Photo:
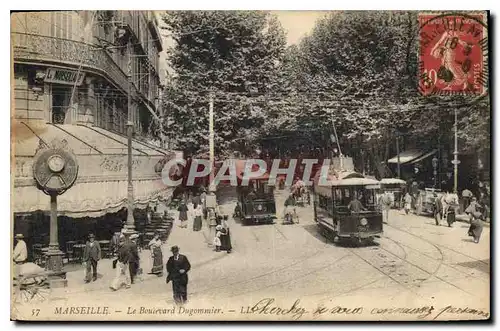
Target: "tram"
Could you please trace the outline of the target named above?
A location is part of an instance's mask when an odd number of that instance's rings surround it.
[[[244,225],[252,224],[273,223],[276,218],[276,204],[274,194],[274,186],[268,185],[269,177],[269,173],[264,173],[263,175],[249,179],[248,185],[241,185],[245,173],[242,171],[237,174],[238,185],[237,189],[238,201],[235,210],[234,216],[239,218]]]
[[[380,188],[380,184],[377,180],[368,178],[359,173],[352,171],[339,171],[331,170],[326,180],[322,183],[319,179],[320,173],[316,175],[313,188],[314,206],[314,218],[321,231],[325,236],[342,239],[352,239],[358,242],[369,241],[375,237],[379,237],[383,231],[382,213],[377,204],[376,195]],[[355,203],[359,208],[352,208],[354,197],[361,203]]]

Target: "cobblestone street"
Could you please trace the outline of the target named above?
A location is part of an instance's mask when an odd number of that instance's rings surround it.
[[[363,247],[335,244],[320,235],[312,217],[312,207],[299,207],[300,224],[281,225],[281,210],[274,225],[243,226],[231,218],[230,223],[234,250],[232,254],[214,251],[208,245],[208,229],[193,233],[191,222],[186,230],[175,225],[168,241],[163,247],[164,263],[168,259],[170,246],[179,245],[182,253],[190,259],[192,268],[189,274],[189,302],[186,308],[222,308],[228,316],[265,298],[279,298],[283,305],[292,305],[297,299],[305,305],[357,307],[365,305],[371,307],[433,306],[437,308],[456,300],[486,309],[489,287],[489,227],[485,227],[480,243],[475,245],[467,235],[468,224],[457,222],[452,227],[435,225],[432,218],[405,214],[396,210],[391,211],[389,223],[384,225],[384,234],[372,245]],[[46,307],[85,305],[109,305],[123,319],[138,318],[126,313],[132,302],[134,307],[173,307],[171,284],[165,284],[165,278],[147,274],[151,266],[148,249],[141,252],[141,266],[146,274],[129,289],[114,292],[108,288],[114,274],[110,259],[99,262],[99,280],[89,284],[83,284],[84,269],[68,272],[68,289],[53,289]],[[219,194],[223,213],[231,215],[235,203],[230,187]],[[277,191],[277,206],[283,206],[285,193]],[[197,318],[193,316],[180,314],[175,319]],[[365,301],[367,297],[377,298],[372,302]],[[350,316],[338,315],[342,319]],[[258,316],[265,319],[266,315]]]

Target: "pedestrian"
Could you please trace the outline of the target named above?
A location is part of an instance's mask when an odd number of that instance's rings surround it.
[[[478,203],[483,207],[483,220],[488,221],[490,217],[490,203],[489,194],[487,193],[481,192],[480,195]]]
[[[383,220],[384,223],[388,223],[388,220],[389,212],[393,203],[393,200],[391,196],[388,191],[384,191],[380,199],[380,203],[382,208]]]
[[[22,265],[26,263],[28,255],[27,246],[24,240],[24,235],[22,234],[16,234],[15,236],[16,244],[13,253],[13,261],[15,265],[15,275],[14,275],[16,279],[18,278],[21,272]]]
[[[200,231],[202,228],[202,216],[203,214],[202,209],[202,205],[200,204],[198,204],[194,211],[194,218],[193,227],[193,231]]]
[[[129,265],[130,255],[130,249],[129,245],[127,245],[125,237],[120,237],[119,244],[119,248],[117,253],[118,255],[118,261],[115,276],[111,284],[110,288],[114,291],[120,289],[122,285],[125,285],[125,288],[130,288],[131,284]]]
[[[207,218],[207,212],[206,199],[207,193],[206,195],[206,190],[203,186],[202,188],[202,192],[200,196],[201,203],[202,207],[203,217],[206,221]]]
[[[222,227],[221,225],[217,225],[215,229],[216,230],[213,245],[215,246],[215,250],[216,252],[220,252],[221,246],[221,239],[220,239],[222,234],[221,229],[222,231]]]
[[[440,225],[440,222],[443,216],[442,213],[443,208],[442,205],[442,200],[440,196],[436,194],[435,193],[434,208],[435,225]]]
[[[152,264],[153,265],[150,273],[153,274],[157,275],[159,277],[163,275],[163,256],[161,247],[163,243],[160,239],[159,233],[155,232],[153,239],[149,242],[149,247],[151,252]]]
[[[95,236],[91,233],[88,238],[84,251],[83,257],[83,261],[86,268],[85,283],[89,283],[92,279],[92,281],[96,281],[97,277],[97,268],[98,262],[101,258],[101,249],[99,243],[95,240]],[[92,278],[91,276],[91,268],[92,270]]]
[[[468,207],[470,203],[473,196],[473,194],[470,190],[466,189],[465,189],[462,191],[463,207],[464,212]]]
[[[140,258],[139,256],[137,244],[138,234],[132,234],[130,237],[130,241],[128,244],[130,252],[129,266],[129,270],[131,282],[133,284],[136,277],[138,273],[139,267],[139,262]]]
[[[196,193],[192,199],[193,207],[194,210],[196,210],[199,204],[200,205],[201,203],[201,199],[199,193]]]
[[[221,245],[220,250],[225,251],[228,253],[231,253],[232,249],[230,233],[230,231],[228,223],[228,216],[224,215],[222,222],[221,237],[220,236]]]
[[[473,197],[471,202],[465,212],[469,216],[470,224],[471,224],[468,231],[468,235],[473,237],[475,243],[478,243],[483,229],[482,219],[484,214],[480,212],[482,206],[478,203],[476,198]]]
[[[172,255],[167,262],[166,267],[168,273],[166,281],[168,283],[172,280],[173,297],[176,304],[183,304],[187,302],[187,294],[188,276],[187,274],[190,270],[191,266],[187,257],[179,253],[179,247],[174,245],[171,249]]]
[[[111,252],[114,256],[117,253],[119,245],[119,240],[122,234],[120,233],[122,232],[115,232],[112,237],[111,239],[110,246]]]
[[[411,207],[412,199],[411,195],[407,192],[404,197],[404,209],[407,216],[411,210]]]
[[[188,208],[184,200],[182,200],[180,205],[178,209],[179,213],[180,227],[183,228],[187,228],[188,212]]]

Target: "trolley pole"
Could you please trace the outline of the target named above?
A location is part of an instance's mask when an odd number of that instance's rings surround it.
[[[127,197],[127,218],[125,226],[125,232],[128,234],[135,232],[135,225],[133,213],[134,209],[134,191],[132,179],[132,138],[134,125],[133,122],[132,99],[131,93],[132,91],[132,57],[130,53],[132,49],[129,49],[128,64],[128,103],[127,126],[127,151],[128,160],[127,164],[128,168],[128,174]]]

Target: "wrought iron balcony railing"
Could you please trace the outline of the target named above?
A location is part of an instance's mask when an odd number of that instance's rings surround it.
[[[103,49],[87,43],[66,39],[25,33],[11,32],[13,46],[14,60],[26,62],[57,62],[75,66],[81,65],[85,68],[97,71],[102,75],[107,77],[121,88],[124,92],[128,91],[128,83],[127,76],[108,53]]]

